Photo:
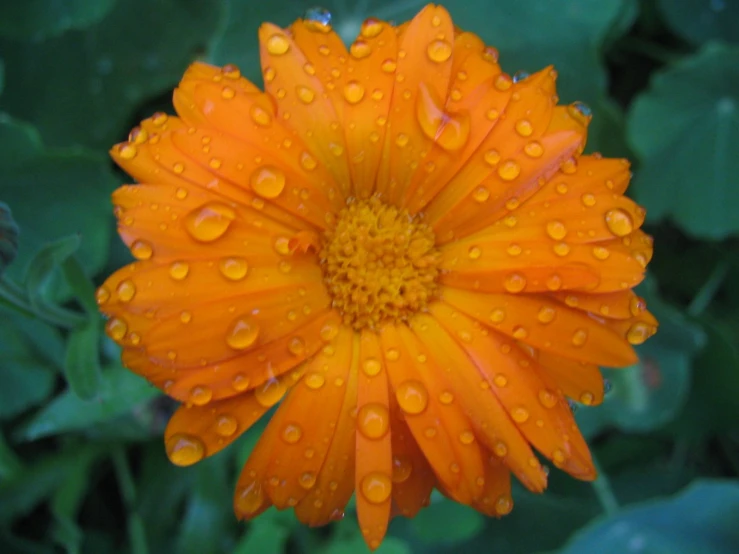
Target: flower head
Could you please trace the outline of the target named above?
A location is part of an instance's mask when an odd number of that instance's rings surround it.
[[[444,8],[430,5],[400,27],[369,18],[348,51],[324,19],[298,20],[287,30],[265,23],[259,32],[265,93],[241,76],[238,68],[192,64],[173,96],[178,117],[156,114],[132,131],[128,141],[113,148],[112,158],[140,184],[119,188],[113,196],[120,234],[138,261],[114,273],[97,292],[109,335],[123,346],[123,363],[183,404],[166,427],[166,450],[174,464],[190,465],[225,448],[276,403],[281,402],[242,471],[235,493],[235,511],[240,518],[253,518],[270,506],[293,507],[299,519],[314,526],[342,517],[345,504],[356,490],[358,523],[371,549],[379,546],[391,515],[414,516],[426,503],[432,489],[496,517],[511,511],[510,473],[535,492],[546,488],[546,472],[533,450],[578,479],[593,479],[595,470],[566,398],[589,405],[601,402],[604,387],[598,366],[625,366],[637,361],[633,348],[654,333],[657,323],[631,289],[641,281],[652,252],[652,240],[640,230],[645,211],[623,195],[630,178],[628,162],[582,155],[590,113],[582,103],[558,107],[552,67],[518,80],[502,72],[495,49],[455,27]]]

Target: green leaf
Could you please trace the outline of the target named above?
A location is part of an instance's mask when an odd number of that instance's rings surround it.
[[[686,402],[690,388],[692,360],[705,341],[705,336],[701,329],[687,321],[681,313],[662,301],[649,289],[653,283],[650,279],[646,284],[644,293],[650,310],[660,322],[658,333],[637,349],[640,360],[637,364],[623,369],[603,370],[612,387],[601,406],[581,408],[576,415],[581,431],[588,438],[610,425],[625,431],[642,432],[658,429],[673,420]]]
[[[637,200],[647,208],[649,220],[655,222],[669,216],[686,231],[698,237],[720,239],[739,231],[739,221],[734,210],[739,203],[739,189],[736,185],[736,176],[739,172],[739,158],[735,155],[739,147],[739,47],[710,44],[695,55],[687,58],[653,77],[649,90],[637,98],[629,113],[627,132],[629,141],[642,162],[633,189]]]
[[[441,499],[420,512],[411,522],[419,538],[425,542],[437,543],[442,542],[458,542],[467,540],[476,535],[481,531],[484,525],[484,520],[482,515],[470,508],[446,499]]]
[[[709,552],[713,554],[734,554],[739,544],[739,529],[736,524],[736,515],[739,511],[739,483],[728,481],[698,481],[686,490],[673,498],[644,504],[640,506],[627,509],[614,517],[595,522],[576,534],[566,547],[562,550],[561,554],[576,554],[597,552],[601,554],[620,554],[624,552],[643,552],[653,554],[703,554]]]
[[[0,198],[13,207],[13,215],[22,232],[19,237],[18,258],[5,274],[20,279],[26,266],[36,251],[62,236],[77,234],[81,239],[79,259],[86,271],[91,273],[100,269],[106,260],[113,226],[109,195],[119,180],[113,176],[107,156],[80,150],[44,150],[32,127],[6,117],[0,117]]]
[[[159,392],[143,379],[122,368],[111,368],[102,372],[102,381],[98,396],[92,400],[84,400],[70,390],[63,392],[25,423],[17,429],[17,437],[27,440],[34,440],[50,435],[85,429],[101,422],[108,421],[129,411],[156,396]]]
[[[250,554],[256,552],[284,552],[290,533],[290,529],[286,527],[278,521],[270,517],[270,513],[266,513],[252,522],[243,537],[237,544],[233,551],[233,554]],[[361,552],[361,549],[355,549],[354,552]],[[343,552],[349,552],[353,550],[346,550]]]
[[[9,206],[0,201],[0,277],[4,269],[15,259],[18,249],[18,239],[19,229],[12,217]]]
[[[135,108],[154,95],[171,90],[178,81],[187,65],[203,52],[224,15],[223,1],[219,0],[204,2],[200,0],[122,0],[97,24],[80,31],[70,31],[58,37],[39,42],[12,43],[0,40],[0,46],[6,66],[7,84],[0,104],[15,116],[33,121],[47,144],[53,146],[82,144],[105,148],[123,139]]]
[[[101,383],[99,351],[100,331],[97,321],[93,321],[82,327],[74,330],[69,335],[64,363],[65,375],[71,391],[81,399],[86,400],[93,399],[99,392]]]
[[[0,433],[0,481],[11,479],[22,470],[22,463],[16,454],[7,443],[2,433]]]
[[[60,2],[53,0],[26,0],[22,2],[6,2],[0,3],[0,36],[15,38],[30,38],[37,40],[50,36],[58,35],[70,29],[78,29],[83,28],[100,20],[111,10],[117,0],[67,0]]]
[[[5,72],[4,63],[2,59],[0,59],[0,94],[1,96],[4,86],[4,74]]]
[[[30,261],[24,280],[30,304],[37,310],[42,310],[45,303],[46,292],[53,272],[60,264],[79,249],[81,241],[79,235],[72,235],[57,240],[41,248]]]
[[[657,4],[668,26],[675,32],[693,43],[698,44],[711,40],[722,40],[730,42],[739,42],[739,4],[734,0],[658,0]]]
[[[52,496],[50,506],[55,519],[51,532],[56,542],[65,548],[65,552],[79,552],[84,536],[84,532],[77,522],[77,515],[88,489],[91,485],[90,474],[91,467],[96,460],[92,455],[80,459],[76,465],[72,467],[64,480]]]

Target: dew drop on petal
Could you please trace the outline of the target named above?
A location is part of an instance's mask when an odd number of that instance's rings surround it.
[[[261,507],[265,499],[261,484],[259,481],[255,481],[237,490],[234,502],[236,511],[239,513],[249,515],[256,513]]]
[[[283,34],[277,33],[268,38],[266,42],[266,48],[268,53],[274,55],[282,55],[288,52],[290,48],[290,42],[287,37]]]
[[[226,335],[226,341],[229,346],[236,350],[243,350],[253,345],[257,340],[259,333],[259,325],[248,316],[241,316],[232,322]]]
[[[581,329],[577,329],[573,335],[571,341],[573,345],[578,347],[582,346],[586,343],[588,336],[587,330]]]
[[[136,288],[134,284],[131,280],[125,280],[120,283],[116,289],[116,293],[119,300],[120,301],[125,303],[131,301],[134,297],[136,293]]]
[[[131,248],[131,252],[133,256],[139,260],[147,260],[151,258],[153,254],[153,249],[150,243],[146,241],[142,240],[137,240],[132,243]]]
[[[626,337],[628,342],[633,345],[638,345],[644,343],[654,332],[654,327],[651,326],[643,322],[636,322],[627,330]]]
[[[301,427],[296,424],[286,424],[282,431],[281,436],[284,441],[289,444],[294,444],[298,442],[301,438],[303,433]]]
[[[254,192],[264,198],[273,199],[278,197],[284,190],[286,183],[286,178],[283,171],[273,166],[262,166],[255,169],[250,176],[250,187]]]
[[[555,240],[562,240],[566,236],[567,232],[565,225],[561,221],[555,220],[551,220],[546,225],[546,229],[547,235],[551,238]]]
[[[311,7],[304,12],[303,19],[307,22],[315,23],[325,27],[330,27],[332,18],[332,15],[330,11],[321,7]]]
[[[274,378],[273,377],[254,390],[255,398],[259,404],[265,407],[270,407],[277,403],[284,395],[286,391],[285,385],[280,381]]]
[[[212,242],[223,236],[236,216],[235,211],[230,207],[222,203],[216,202],[211,202],[193,210],[186,215],[185,220],[185,227],[188,233],[196,240],[202,242]]]
[[[392,482],[397,483],[405,482],[410,476],[413,468],[410,460],[405,456],[400,455],[396,456],[393,456],[392,463]]]
[[[608,228],[615,236],[622,237],[631,233],[634,229],[634,223],[632,218],[628,212],[620,208],[614,208],[605,213],[605,218],[606,224]]]
[[[223,276],[232,281],[238,281],[244,278],[248,271],[248,264],[246,260],[242,258],[228,257],[220,260],[219,265],[219,271]]]
[[[369,403],[362,406],[358,411],[356,422],[358,430],[366,437],[372,439],[381,439],[387,432],[390,425],[390,416],[387,407],[379,403]]]
[[[450,405],[453,402],[454,398],[454,394],[448,391],[443,391],[439,396],[439,400],[442,404],[446,405]]]
[[[522,407],[518,407],[511,410],[511,416],[516,423],[522,423],[526,422],[529,418],[529,412],[526,408]]]
[[[529,73],[523,70],[518,70],[520,71],[515,72],[512,79],[514,83],[518,83],[524,80],[529,77]]]
[[[205,457],[206,451],[204,443],[196,436],[184,433],[175,433],[166,440],[166,450],[168,457],[173,464],[180,466],[187,466],[195,464]]]
[[[189,264],[185,262],[175,262],[170,265],[169,272],[170,277],[175,280],[180,281],[185,279],[189,273]]]
[[[356,104],[360,102],[364,97],[365,93],[365,89],[360,83],[355,80],[351,80],[344,87],[343,94],[346,101],[350,104]]]
[[[324,376],[318,373],[311,373],[305,376],[304,382],[307,387],[313,390],[317,390],[321,388],[325,384],[325,380]]]
[[[120,318],[114,317],[107,321],[106,330],[109,336],[115,341],[121,341],[125,336],[128,330],[127,322]]]
[[[102,305],[109,301],[110,297],[110,292],[105,286],[101,286],[96,290],[95,297],[96,301],[98,305]]]
[[[200,406],[204,405],[210,402],[212,398],[213,394],[212,390],[206,386],[199,385],[192,388],[190,392],[189,399],[192,404]]]
[[[557,396],[551,391],[547,389],[543,389],[539,391],[538,396],[540,402],[544,407],[549,408],[553,408],[557,405],[558,401]]]
[[[490,195],[490,191],[484,186],[480,186],[473,191],[472,196],[475,201],[479,203],[484,203],[489,199]]]
[[[296,336],[291,338],[288,342],[287,348],[290,353],[296,356],[301,356],[305,351],[306,347],[305,342],[301,337]]]
[[[305,472],[300,475],[298,479],[299,485],[303,488],[307,490],[311,489],[316,483],[316,474],[312,472]]]
[[[375,376],[379,374],[381,370],[381,365],[379,361],[373,358],[369,358],[363,362],[362,368],[365,374],[370,377]]]
[[[517,293],[523,291],[526,285],[526,280],[524,276],[518,273],[512,273],[505,278],[504,285],[505,290],[511,293]]]
[[[426,388],[421,382],[414,380],[410,380],[401,384],[396,390],[396,395],[399,405],[404,412],[411,414],[420,414],[425,410],[428,403],[428,393]]]
[[[361,491],[363,495],[370,503],[377,504],[385,502],[390,496],[392,488],[392,482],[389,476],[380,472],[371,472],[361,479]]]
[[[507,160],[501,164],[498,168],[498,176],[505,181],[511,181],[517,178],[521,172],[521,168],[519,164],[513,160]]]
[[[462,444],[467,445],[471,444],[475,439],[474,433],[473,432],[469,430],[464,430],[466,431],[461,432],[459,436],[459,439]]]
[[[452,46],[448,41],[441,39],[437,39],[430,43],[427,48],[427,53],[430,60],[437,63],[441,63],[446,61],[452,56]]]
[[[502,495],[496,500],[495,509],[497,514],[502,515],[506,515],[511,512],[513,507],[513,503],[510,497],[506,495]]]

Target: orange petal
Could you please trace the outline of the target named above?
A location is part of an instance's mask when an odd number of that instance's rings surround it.
[[[281,440],[275,441],[267,474],[268,480],[266,490],[271,500],[278,509],[296,506],[316,484],[317,477],[322,468],[332,442],[342,408],[344,394],[353,353],[353,330],[343,327],[337,329],[337,335],[326,348],[303,366],[305,374],[300,383],[291,390],[278,408],[279,415],[265,432],[276,434]],[[337,476],[334,476],[333,486],[329,483],[329,489],[335,489]]]
[[[387,23],[372,18],[363,23],[359,37],[350,50],[346,78],[341,85],[342,102],[345,121],[350,122],[344,129],[345,133],[354,194],[360,198],[368,198],[374,191],[377,174],[385,143],[388,115],[393,95],[397,62],[397,39],[394,29]]]
[[[597,365],[574,360],[559,356],[550,352],[540,351],[536,356],[542,374],[547,376],[562,392],[566,396],[578,402],[588,405],[596,405],[602,403],[604,392],[604,383],[602,375]]]
[[[454,32],[450,16],[443,7],[429,4],[416,15],[398,38],[398,57],[395,78],[396,84],[393,90],[388,121],[388,129],[385,140],[386,148],[378,174],[376,190],[389,202],[396,203],[402,198],[414,172],[421,163],[432,143],[434,136],[428,136],[417,119],[417,103],[425,101],[423,94],[435,99],[436,103],[443,106],[445,102],[451,75]]]
[[[444,403],[449,390],[441,368],[437,367],[434,357],[427,354],[413,334],[405,325],[385,325],[380,334],[385,360],[397,402],[415,439],[435,473],[439,482],[455,501],[468,504],[480,496],[481,490],[477,480],[483,473],[482,463],[479,446],[473,441],[463,440],[472,432],[473,426],[462,409],[467,408],[457,403]]]
[[[513,501],[511,495],[511,488],[510,469],[493,454],[488,454],[485,466],[484,485],[483,493],[480,499],[473,504],[473,507],[486,515],[500,517],[508,514],[513,509]]]
[[[393,432],[390,413],[387,371],[382,362],[383,358],[378,338],[374,331],[364,330],[360,337],[357,407],[356,459],[355,480],[358,522],[366,542],[371,549],[377,548],[384,538],[390,516],[392,486],[392,462],[391,437]]]
[[[594,294],[573,291],[553,293],[550,296],[572,308],[593,314],[597,316],[609,319],[629,319],[642,313],[646,308],[646,302],[631,290],[624,290],[610,293]]]
[[[510,341],[495,333],[490,333],[442,302],[431,305],[431,316],[418,316],[414,324],[424,336],[424,341],[439,359],[443,368],[454,368],[457,374],[470,373],[491,390],[506,413],[505,419],[488,420],[486,424],[496,427],[498,432],[505,435],[512,434],[503,430],[512,425],[543,454],[575,477],[586,479],[594,478],[595,472],[587,447],[577,428],[568,405],[562,396],[547,386],[539,374],[534,360]],[[520,465],[526,464],[541,471],[537,458],[515,460]],[[518,474],[507,457],[505,462]],[[425,332],[420,331],[422,324],[428,326]]]
[[[354,491],[355,453],[355,437],[356,433],[354,416],[357,406],[359,338],[355,332],[352,336],[352,354],[351,363],[344,366],[346,383],[344,394],[337,399],[342,401],[341,411],[336,420],[336,427],[332,441],[315,484],[295,508],[295,514],[300,521],[312,526],[324,525],[344,517],[344,508]]]
[[[444,243],[485,228],[502,219],[534,194],[556,174],[561,164],[572,156],[584,145],[586,130],[585,122],[574,117],[564,108],[553,108],[553,81],[546,70],[523,81],[519,101],[510,103],[504,120],[497,124],[467,164],[425,210],[440,242]],[[531,124],[532,134],[526,138],[520,137],[515,127],[525,120]],[[537,156],[531,156],[530,145],[534,142],[538,143]],[[536,109],[538,114],[536,119],[526,114],[529,109]]]
[[[482,324],[532,347],[576,360],[608,366],[625,366],[635,363],[637,358],[633,349],[623,337],[587,314],[569,308],[545,296],[479,293],[447,288],[441,293],[444,301]]]
[[[283,30],[266,22],[259,29],[261,59],[266,91],[273,99],[277,106],[277,116],[286,121],[296,134],[311,149],[311,153],[329,169],[345,195],[349,192],[350,176],[346,156],[346,146],[338,114],[330,97],[329,82],[325,83],[307,67],[315,67],[316,59],[309,59],[298,43]],[[324,46],[332,60],[341,71],[343,55],[338,46],[342,42],[335,40],[334,32],[309,31],[316,34],[315,39],[319,49]],[[304,23],[298,22],[295,27],[299,28]]]

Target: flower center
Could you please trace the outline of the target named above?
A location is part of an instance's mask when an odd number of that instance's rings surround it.
[[[404,320],[416,312],[423,310],[436,291],[440,253],[435,247],[433,230],[426,224],[418,221],[406,211],[387,204],[374,197],[368,200],[351,200],[340,213],[335,228],[327,232],[320,255],[327,287],[333,298],[333,306],[342,313],[345,323],[357,329],[367,327],[375,329],[383,322]]]

